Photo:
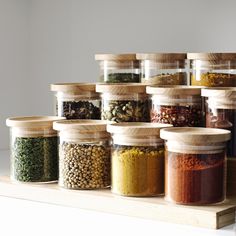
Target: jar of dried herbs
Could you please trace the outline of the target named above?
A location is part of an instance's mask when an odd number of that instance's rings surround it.
[[[57,116],[61,117],[65,117],[68,119],[101,119],[101,113],[100,109],[101,103],[100,99],[99,94],[95,92],[95,84],[91,83],[64,83],[60,84],[51,84],[51,91],[56,91],[56,99],[55,112]]]
[[[160,137],[166,140],[165,145],[166,149],[165,156],[165,189],[166,199],[177,204],[194,205],[203,205],[223,202],[225,200],[226,186],[226,143],[230,138],[230,131],[222,129],[205,128],[179,127],[162,129],[160,133]]]
[[[135,83],[128,84],[97,84],[96,87],[97,92],[101,93],[102,102],[101,111],[101,120],[107,120],[115,122],[149,122],[150,120],[149,111],[150,101],[146,92],[146,86],[141,84]]]
[[[153,85],[188,85],[187,67],[186,60],[187,54],[185,53],[143,53],[141,54],[137,54],[136,57],[140,61],[141,73],[141,79],[142,83]]]
[[[20,117],[8,118],[6,122],[7,126],[11,127],[11,140],[10,144],[11,158],[11,179],[16,181],[27,182],[50,182],[58,180],[58,141],[57,132],[53,130],[53,121],[59,120],[64,118],[53,117],[43,116],[36,116],[32,117]]]
[[[190,61],[190,81],[191,85],[211,87],[227,87],[236,86],[236,53],[188,53],[188,58]]]
[[[54,129],[59,131],[60,142],[59,147],[59,185],[64,188],[71,189],[101,189],[110,187],[110,173],[111,169],[110,144],[110,135],[106,131],[106,126],[107,122],[96,120],[69,120],[65,121],[59,121],[54,123]]]
[[[164,127],[170,127],[171,125],[144,123],[134,122],[136,123],[126,123],[112,124],[108,125],[107,129],[112,135],[113,144],[112,149],[112,191],[113,193],[125,196],[144,196],[156,196],[164,193],[164,143],[162,139],[160,139],[160,129]]]
[[[100,77],[99,81],[101,82],[110,83],[136,83],[140,82],[140,74],[139,63],[137,59],[136,61],[136,54],[99,54],[95,55],[95,60],[99,62],[100,70]]]
[[[191,127],[200,127],[204,126],[204,113],[202,105],[201,91],[201,87],[177,86],[162,86],[164,87],[156,86],[147,86],[147,92],[151,97],[151,108],[150,110],[151,122],[160,123],[171,124],[176,127],[182,127],[186,126]]]

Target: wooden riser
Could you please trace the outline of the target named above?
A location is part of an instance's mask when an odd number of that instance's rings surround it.
[[[227,200],[226,203],[210,206],[184,206],[167,203],[162,197],[144,198],[127,198],[114,195],[108,190],[96,191],[85,191],[67,190],[59,188],[56,184],[47,184],[43,185],[31,184],[26,184],[12,183],[9,179],[9,177],[0,177],[0,195],[10,197],[48,203],[80,208],[124,215],[164,221],[172,223],[183,224],[216,229],[235,223],[235,219],[236,199]]]

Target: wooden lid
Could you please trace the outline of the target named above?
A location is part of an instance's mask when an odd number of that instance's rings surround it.
[[[185,60],[187,58],[187,54],[185,53],[139,53],[135,55],[138,60],[151,60],[164,61],[168,61]]]
[[[204,60],[211,61],[228,60],[236,60],[236,53],[188,53],[187,56],[188,59],[193,60]]]
[[[205,88],[201,90],[201,95],[204,97],[215,97],[220,99],[224,97],[235,98],[236,98],[236,88],[232,87],[223,87],[217,88],[211,87],[213,88]]]
[[[201,89],[204,87],[196,86],[147,86],[146,90],[147,94],[166,95],[164,96],[173,95],[201,95]]]
[[[6,125],[10,127],[14,127],[29,128],[52,128],[54,120],[55,121],[62,120],[66,119],[64,117],[50,116],[28,116],[26,117],[12,117],[7,119],[6,121]]]
[[[142,135],[140,136],[147,135],[160,135],[160,129],[163,128],[172,127],[172,125],[168,124],[151,123],[139,122],[123,122],[125,123],[120,123],[108,124],[107,127],[107,131],[111,133],[117,134],[121,134],[129,136],[138,135]]]
[[[166,128],[161,130],[160,135],[161,138],[167,140],[172,140],[179,142],[195,144],[213,143],[222,142],[230,140],[230,131],[223,129],[207,128],[187,127],[174,127],[170,128]]]
[[[136,60],[136,54],[96,54],[95,56],[95,60],[100,61],[108,60],[121,61],[129,61]]]
[[[71,130],[85,133],[92,132],[99,132],[106,131],[106,125],[113,122],[111,122],[100,120],[65,120],[63,121],[57,121],[53,123],[53,129],[55,130],[62,131],[66,131]]]
[[[96,92],[103,93],[110,92],[108,93],[119,94],[136,93],[146,93],[146,86],[145,84],[135,83],[119,83],[115,84],[109,83],[102,83],[96,85]]]
[[[89,92],[87,91],[95,92],[95,88],[96,84],[94,83],[59,83],[55,84],[51,84],[51,91],[62,92]]]

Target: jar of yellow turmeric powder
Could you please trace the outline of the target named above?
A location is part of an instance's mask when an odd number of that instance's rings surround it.
[[[113,193],[125,196],[130,196],[143,197],[160,195],[164,193],[164,145],[163,141],[160,137],[160,129],[163,128],[173,126],[168,124],[146,123],[133,122],[131,123],[123,123],[109,124],[106,130],[112,134],[113,144],[111,158],[112,156],[112,191]]]

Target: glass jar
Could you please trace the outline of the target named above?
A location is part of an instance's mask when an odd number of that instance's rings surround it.
[[[136,59],[136,54],[98,54],[96,55],[95,56],[95,60],[99,61],[100,69],[100,82],[111,83],[136,83],[140,82],[140,74],[139,63]]]
[[[101,93],[102,102],[101,115],[101,120],[107,120],[117,122],[150,122],[149,109],[150,102],[147,94],[146,93],[146,86],[144,85],[135,83],[133,84],[96,84],[96,91]]]
[[[99,189],[108,188],[110,185],[110,173],[111,169],[110,154],[110,135],[106,131],[106,126],[107,122],[96,120],[68,120],[64,121],[54,122],[53,128],[59,131],[60,142],[59,147],[59,186],[69,189]]]
[[[101,103],[100,99],[99,94],[95,92],[95,84],[89,83],[64,83],[60,84],[51,84],[51,91],[56,91],[56,115],[60,117],[65,117],[68,119],[101,119],[101,113],[100,109]]]
[[[151,95],[151,108],[150,110],[151,122],[171,124],[176,127],[182,127],[186,126],[191,127],[199,127],[204,126],[204,114],[202,106],[201,89],[200,87],[176,86],[171,86],[173,87],[167,86],[163,87],[151,86],[147,86],[147,93]]]
[[[188,53],[188,58],[190,61],[190,81],[191,85],[211,87],[224,87],[231,86],[236,87],[236,53]]]
[[[188,85],[187,72],[187,66],[186,61],[187,53],[152,53],[150,54],[137,54],[136,57],[140,61],[141,67],[141,81],[146,84],[153,85]]]
[[[231,131],[231,139],[228,143],[227,148],[227,153],[228,157],[236,157],[236,101],[236,88],[206,88],[202,90],[202,96],[205,97],[206,120],[206,127],[213,128],[221,128]]]
[[[113,144],[112,149],[112,191],[113,193],[125,196],[156,196],[164,193],[164,142],[159,136],[161,127],[169,127],[172,125],[168,125],[145,123],[120,123],[118,124],[112,124],[108,125],[107,129],[112,135]]]
[[[58,180],[58,141],[57,132],[52,129],[53,121],[61,119],[57,117],[39,116],[35,116],[33,117],[18,117],[8,118],[6,122],[7,126],[11,127],[11,140],[10,144],[11,160],[11,179],[16,181],[27,182],[49,182]]]
[[[165,192],[167,200],[178,204],[195,205],[201,205],[217,203],[221,202],[225,200],[226,184],[226,143],[230,138],[230,131],[222,129],[202,128],[180,127],[161,129],[160,137],[165,140],[165,146],[166,150],[165,155]]]

